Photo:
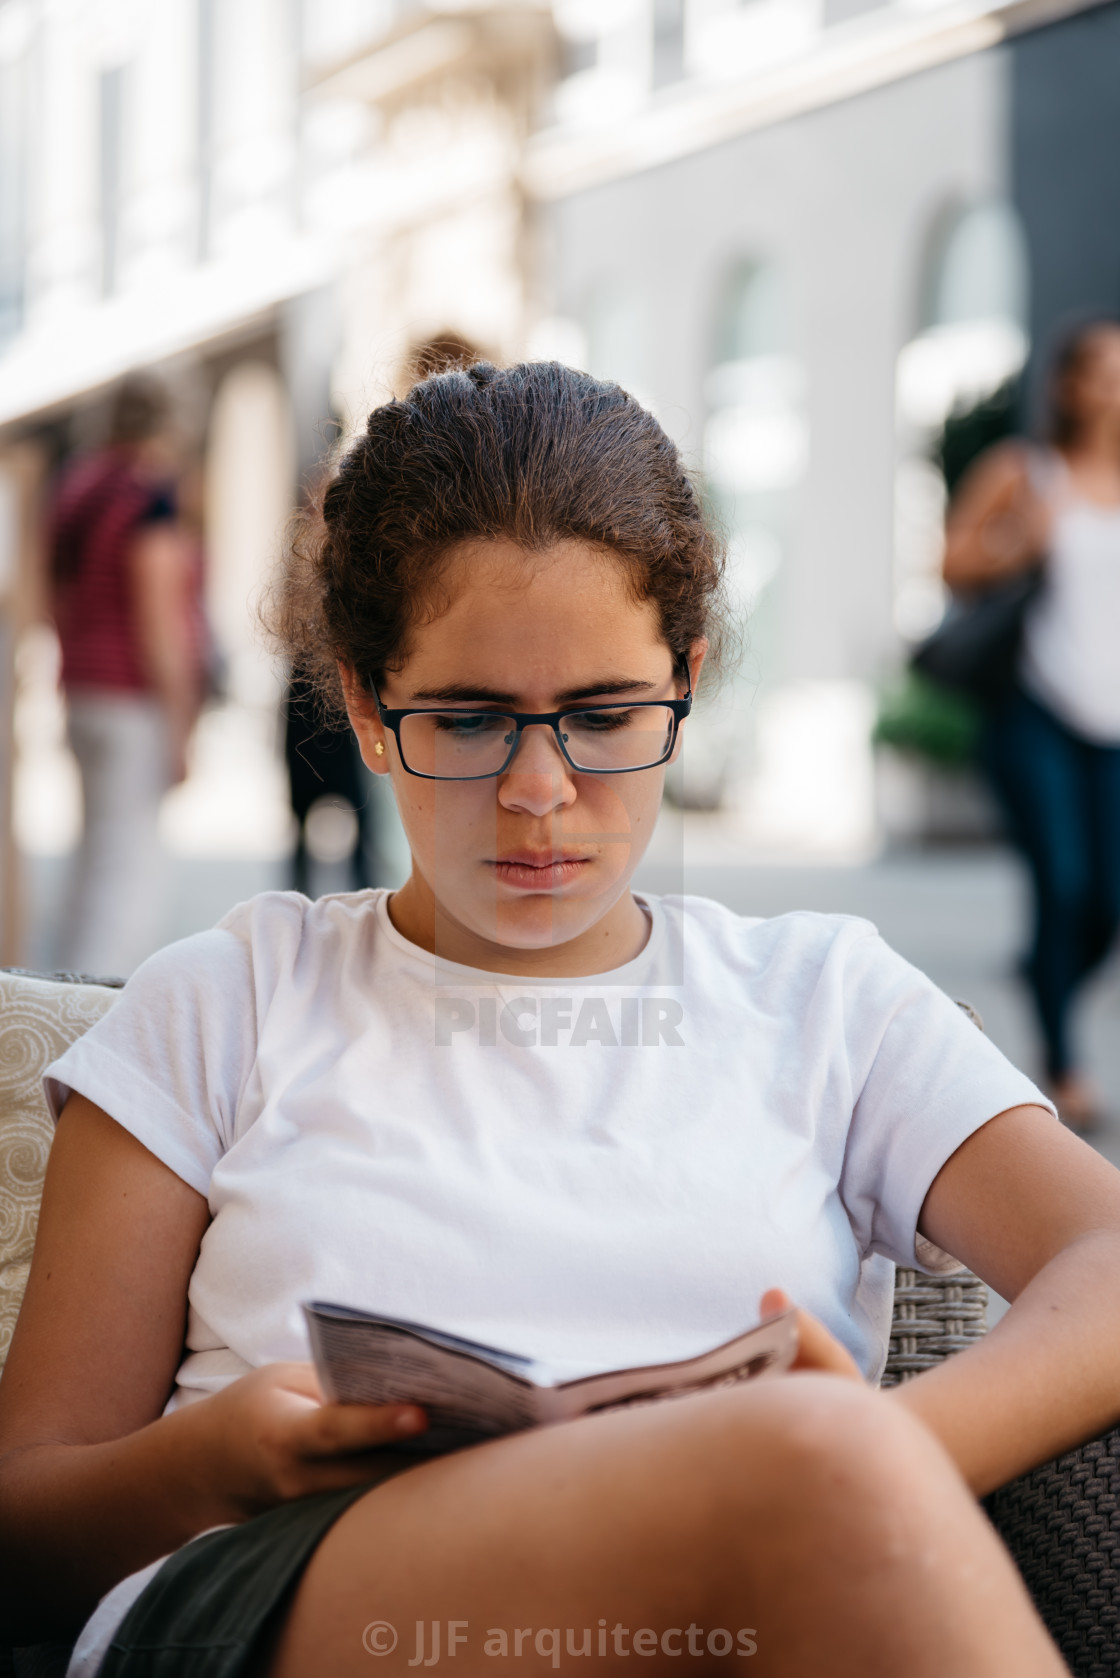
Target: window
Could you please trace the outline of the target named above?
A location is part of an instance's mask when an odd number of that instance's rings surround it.
[[[782,642],[781,591],[775,587],[790,536],[796,493],[807,464],[808,435],[804,411],[803,371],[796,352],[787,276],[779,262],[742,258],[728,266],[716,291],[711,326],[709,368],[704,385],[706,413],[701,449],[707,493],[728,540],[728,589],[735,615],[747,626],[744,663],[717,697],[701,698],[686,747],[685,773],[700,785],[686,790],[689,803],[714,803],[725,797],[743,810],[753,807],[759,738],[758,689],[777,670]]]
[[[562,75],[554,90],[554,113],[558,123],[585,129],[619,122],[641,107],[650,89],[657,23],[651,20],[651,4],[669,32],[662,43],[667,56],[661,61],[667,73],[673,54],[671,43],[673,8],[684,0],[553,0],[553,16],[563,49]]]
[[[821,28],[823,0],[709,0],[692,8],[687,55],[690,70],[716,80],[763,73],[780,63],[795,57],[811,47]]]
[[[1024,368],[1030,346],[1027,329],[1029,274],[1025,243],[1014,208],[999,198],[951,208],[937,219],[928,242],[918,288],[917,331],[899,354],[895,389],[901,453],[895,479],[894,624],[903,638],[919,640],[939,621],[946,599],[941,573],[946,487],[933,453],[947,419],[965,414],[1008,390]]]
[[[809,439],[804,407],[804,370],[794,351],[788,292],[781,266],[772,262],[746,261],[735,264],[726,278],[715,308],[713,362],[704,385],[708,416],[704,430],[703,453],[705,471],[716,505],[730,537],[732,584],[747,604],[755,602],[777,572],[787,540],[793,494],[807,467]]]
[[[210,253],[212,230],[214,158],[215,40],[216,25],[215,14],[216,0],[197,0],[196,71],[197,80],[196,121],[197,212],[196,253],[199,260],[205,260]]]
[[[9,0],[0,7],[0,345],[20,331],[23,319],[26,240],[29,52],[32,28],[32,10],[25,0]]]
[[[99,83],[99,202],[101,239],[100,254],[100,278],[102,294],[110,295],[118,289],[122,254],[122,227],[125,184],[126,142],[125,138],[127,67],[119,65],[101,71]]]
[[[653,45],[652,66],[652,84],[655,89],[680,80],[684,76],[685,62],[685,0],[652,0]]]
[[[937,427],[953,412],[983,399],[1023,368],[1027,354],[1028,266],[1024,239],[1013,207],[1000,199],[949,212],[935,227],[922,274],[919,308],[919,331],[899,355],[898,398],[902,417],[915,426]]]

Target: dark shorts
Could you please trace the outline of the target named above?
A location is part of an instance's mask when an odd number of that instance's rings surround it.
[[[197,1538],[179,1549],[159,1570],[122,1622],[98,1671],[98,1678],[240,1678],[254,1669],[320,1540],[348,1507],[373,1488],[369,1485],[316,1495],[281,1505],[245,1523]],[[416,1455],[389,1452],[384,1480],[418,1464]]]

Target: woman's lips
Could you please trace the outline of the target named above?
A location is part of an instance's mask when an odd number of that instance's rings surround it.
[[[580,876],[590,865],[590,857],[537,855],[530,853],[514,853],[504,857],[492,860],[489,864],[498,880],[514,888],[538,892],[550,890],[569,884]]]

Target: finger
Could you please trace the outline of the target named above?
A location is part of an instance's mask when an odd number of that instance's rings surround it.
[[[416,1406],[380,1406],[357,1404],[324,1404],[299,1420],[295,1447],[301,1457],[308,1458],[338,1457],[404,1441],[426,1431],[428,1424],[426,1414]]]
[[[862,1380],[859,1369],[851,1355],[814,1316],[800,1309],[797,1313],[798,1327],[798,1353],[792,1368],[822,1370]]]
[[[788,1295],[781,1288],[770,1288],[763,1293],[760,1303],[760,1316],[763,1321],[791,1308],[792,1302]]]

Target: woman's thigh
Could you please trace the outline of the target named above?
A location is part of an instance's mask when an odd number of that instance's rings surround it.
[[[319,1545],[263,1670],[273,1678],[301,1678],[309,1671],[388,1674],[455,1661],[458,1677],[501,1669],[505,1658],[541,1674],[591,1653],[599,1674],[634,1655],[671,1659],[684,1654],[733,1669],[760,1646],[752,1671],[856,1672],[895,1671],[900,1657],[915,1677],[952,1666],[979,1673],[970,1652],[994,1616],[1009,1647],[1022,1640],[1021,1674],[1055,1670],[1032,1661],[1045,1644],[1013,1570],[940,1447],[886,1397],[830,1378],[798,1377],[534,1431],[426,1464],[376,1489],[346,1512]],[[959,1560],[948,1595],[912,1590],[932,1548]],[[984,1625],[971,1612],[961,1570],[981,1589]],[[859,1642],[882,1643],[886,1665],[868,1664]],[[778,1658],[795,1644],[804,1651],[801,1665]]]

